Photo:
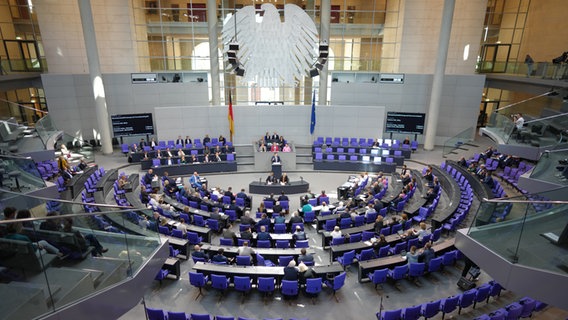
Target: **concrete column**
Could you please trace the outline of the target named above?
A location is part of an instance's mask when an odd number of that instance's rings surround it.
[[[217,5],[216,0],[207,0],[207,12],[208,32],[209,38],[210,60],[211,79],[212,97],[212,105],[216,106],[220,105],[220,89],[219,66],[218,43],[218,34],[217,30],[218,26],[217,11]]]
[[[89,73],[94,95],[98,129],[102,146],[102,150],[103,154],[111,154],[113,150],[110,126],[103,81],[100,69],[100,64],[91,6],[90,0],[78,0],[79,7],[85,45],[89,69]]]
[[[321,28],[320,33],[320,42],[325,42],[329,44],[330,34],[330,22],[331,0],[321,0],[320,19],[321,23],[320,24]],[[324,66],[323,70],[321,70],[319,78],[319,94],[318,92],[319,101],[318,105],[326,105],[327,99],[328,73],[329,60]]]
[[[430,102],[428,110],[424,146],[424,150],[432,150],[434,149],[441,98],[448,51],[454,11],[455,5],[455,0],[445,0],[444,5],[438,47],[438,52],[434,74]]]

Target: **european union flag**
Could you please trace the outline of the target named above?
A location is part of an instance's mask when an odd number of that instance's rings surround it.
[[[316,123],[315,103],[315,90],[313,93],[312,107],[311,112],[310,135],[314,133],[314,131]]]

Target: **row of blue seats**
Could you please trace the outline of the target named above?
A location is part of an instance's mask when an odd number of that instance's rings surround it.
[[[375,156],[371,157],[370,155],[361,155],[363,156],[355,155],[350,155],[342,154],[338,155],[332,154],[325,154],[325,160],[332,161],[338,160],[339,161],[344,161],[359,162],[357,161],[368,162],[379,163],[384,162],[388,164],[394,164],[394,157],[389,157]],[[324,153],[314,153],[314,158],[313,156],[314,161],[324,161]]]
[[[365,138],[361,138],[333,137],[335,138],[329,137],[317,137],[313,144],[313,145],[318,147],[323,145],[336,147],[340,146],[347,147],[370,147],[374,146],[385,148],[391,148],[398,149],[407,144],[403,144],[402,142],[395,139],[381,139]],[[410,141],[409,147],[414,151],[418,148],[418,141]]]
[[[473,190],[467,178],[454,168],[450,165],[447,165],[443,162],[440,167],[442,170],[446,170],[458,184],[460,187],[461,196],[459,206],[457,207],[449,221],[444,224],[443,228],[449,232],[451,231],[455,231],[468,214],[473,202]]]
[[[462,309],[471,306],[474,310],[478,302],[484,301],[489,302],[490,297],[495,297],[500,295],[502,288],[497,282],[492,281],[475,289],[468,290],[461,294],[434,301],[401,309],[377,312],[376,316],[378,320],[398,320],[402,319],[409,320],[416,320],[422,317],[427,319],[435,316],[442,312],[442,320],[445,315],[458,309],[458,314],[460,314]]]
[[[47,160],[40,162],[36,163],[37,168],[43,180],[48,180],[58,175],[59,174],[59,170],[57,162],[53,160]]]
[[[516,302],[514,302],[506,306],[488,314],[484,314],[475,318],[474,320],[513,320],[521,318],[532,318],[533,312],[537,312],[543,310],[547,305],[547,304],[533,299],[529,297],[525,297]]]
[[[187,314],[183,312],[179,312],[165,311],[161,309],[146,308],[146,312],[149,320],[257,320],[252,318],[228,316],[224,316],[218,315],[215,316],[207,314],[199,314],[193,313]],[[262,320],[285,320],[285,318],[265,318]],[[308,320],[308,318],[289,318],[289,320]]]

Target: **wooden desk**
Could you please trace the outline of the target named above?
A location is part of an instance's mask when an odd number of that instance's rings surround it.
[[[162,268],[168,270],[170,275],[175,275],[177,280],[181,279],[180,278],[181,273],[180,268],[180,263],[179,259],[170,257],[169,256],[164,263]]]
[[[184,256],[184,260],[188,260],[190,256],[190,245],[188,240],[186,239],[182,239],[174,237],[169,237],[168,240],[169,240],[169,244],[175,249],[176,249],[180,250],[180,254]]]
[[[372,242],[368,241],[358,241],[360,242],[347,243],[339,245],[331,246],[330,255],[330,261],[333,262],[337,257],[341,256],[346,252],[354,250],[358,253],[365,249],[373,248]],[[385,237],[386,241],[391,245],[395,243],[399,242],[403,240],[398,234],[393,234],[395,235],[390,235]]]
[[[389,268],[389,269],[399,265],[403,265],[407,263],[406,259],[402,259],[402,256],[400,254],[396,255],[364,261],[358,262],[358,279],[360,283],[363,279],[368,278],[368,274],[373,271],[378,269]],[[443,240],[435,244],[432,247],[437,255],[441,255],[445,252],[452,250],[454,248],[455,238]]]

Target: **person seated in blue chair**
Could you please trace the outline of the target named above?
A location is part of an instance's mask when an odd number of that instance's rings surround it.
[[[270,234],[266,231],[266,226],[262,225],[260,228],[260,230],[257,235],[257,240],[270,240],[272,239]]]
[[[307,240],[307,237],[305,233],[302,229],[301,226],[297,225],[296,228],[296,229],[293,234],[293,239],[294,241],[298,241]]]
[[[252,232],[250,227],[248,228],[242,232],[241,233],[241,239],[251,241],[253,238]],[[261,226],[261,230],[263,228],[264,226]]]
[[[284,275],[282,279],[283,280],[289,280],[291,281],[298,280],[299,274],[298,275],[298,270],[296,267],[296,262],[293,260],[291,260],[288,265],[288,266],[284,268]]]
[[[238,248],[237,253],[237,255],[242,256],[249,256],[251,257],[251,261],[254,265],[255,262],[254,259],[256,259],[256,252],[249,246],[249,242],[248,241],[244,241],[242,246]]]
[[[189,180],[191,186],[197,190],[201,189],[202,187],[201,179],[197,172],[195,171]]]
[[[216,254],[211,258],[211,262],[218,263],[223,263],[227,264],[228,263],[228,259],[224,254],[224,249],[222,248],[220,248]]]
[[[298,257],[298,263],[307,262],[309,263],[314,262],[314,258],[313,255],[309,254],[307,254],[307,250],[304,248],[301,249],[301,253]]]
[[[266,213],[263,213],[260,220],[257,223],[257,225],[262,226],[270,226],[271,222],[271,221],[268,217]]]
[[[284,212],[280,211],[277,216],[274,217],[274,223],[276,224],[280,224],[285,223],[285,219]],[[276,211],[275,212],[276,214]]]

